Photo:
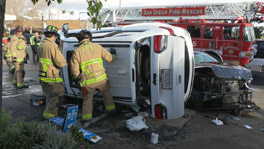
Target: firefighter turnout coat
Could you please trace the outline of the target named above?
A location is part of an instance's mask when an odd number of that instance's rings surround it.
[[[46,38],[40,47],[40,52],[39,50],[40,57],[39,61],[40,63],[39,67],[40,75],[39,73],[39,78],[42,82],[51,83],[58,83],[63,81],[61,77],[60,79],[59,73],[59,69],[65,66],[66,65],[66,61],[61,52],[60,50],[59,52],[58,46],[55,42],[50,40]]]

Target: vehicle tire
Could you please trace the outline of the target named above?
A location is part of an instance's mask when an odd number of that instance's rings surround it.
[[[202,93],[197,91],[193,89],[190,97],[186,102],[186,107],[192,109],[197,110],[201,110],[203,106],[202,100],[203,98]]]

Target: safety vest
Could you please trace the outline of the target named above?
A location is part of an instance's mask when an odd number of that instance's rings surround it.
[[[82,87],[86,85],[93,84],[101,81],[105,79],[106,79],[107,75],[106,74],[103,70],[104,70],[103,65],[103,60],[100,58],[96,58],[98,59],[92,59],[88,61],[84,62],[80,64],[80,69],[81,67],[82,71],[84,71],[87,76],[89,76],[89,79],[88,80],[84,80],[84,81],[80,83],[81,88]],[[87,66],[92,65],[97,63],[99,63],[99,64],[101,68],[101,70],[96,72],[91,73],[87,68]]]
[[[35,45],[35,41],[34,40],[35,36],[34,35],[30,37],[30,43],[31,45]]]
[[[47,78],[47,75],[48,65],[54,65],[52,61],[51,60],[51,59],[44,58],[40,58],[39,60],[40,64],[41,62],[43,66],[43,70],[38,72],[40,73],[39,76],[39,80],[40,80],[47,83],[58,83],[63,81],[62,78],[58,77],[59,78]]]

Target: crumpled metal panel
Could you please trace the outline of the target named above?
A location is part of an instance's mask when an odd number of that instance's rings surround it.
[[[212,71],[216,76],[216,77],[224,79],[239,80],[248,80],[252,79],[252,77],[251,70],[249,70],[241,66],[229,65],[231,64],[223,63],[221,64],[217,63],[201,63],[195,66],[195,68],[196,70],[200,68],[210,68]]]

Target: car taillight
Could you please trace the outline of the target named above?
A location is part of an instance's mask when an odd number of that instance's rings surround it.
[[[240,57],[243,58],[249,58],[251,56],[250,51],[240,51]]]
[[[156,105],[155,106],[155,118],[158,119],[162,119],[161,106],[162,105],[158,104]]]
[[[160,53],[161,52],[160,50],[161,48],[160,47],[161,43],[160,45],[162,36],[160,34],[159,36],[155,36],[154,39],[154,50],[156,53]]]
[[[171,28],[160,26],[162,27],[158,27],[161,28],[165,29],[169,31],[171,35],[175,35],[173,30]]]
[[[158,119],[167,119],[167,111],[165,107],[160,104],[156,104],[155,107],[155,118]]]
[[[160,53],[166,49],[167,47],[167,36],[157,35],[158,36],[154,36],[154,50],[156,53]]]

